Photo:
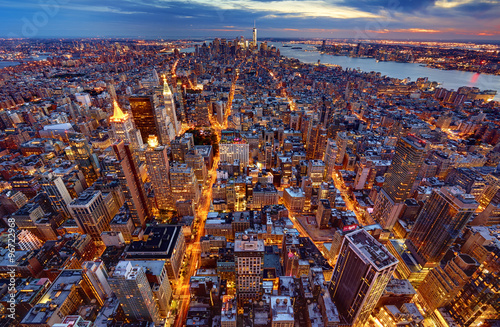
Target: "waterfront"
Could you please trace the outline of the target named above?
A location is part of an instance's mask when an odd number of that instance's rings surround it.
[[[19,64],[19,62],[13,61],[0,61],[0,69],[6,67],[15,66]]]
[[[300,47],[303,49],[292,49],[292,47],[283,47],[283,44],[279,42],[270,42],[270,45],[276,46],[280,51],[281,55],[298,59],[303,62],[308,63],[317,63],[319,59],[321,63],[338,65],[345,69],[346,68],[360,69],[367,72],[374,71],[379,72],[383,75],[404,79],[409,77],[413,81],[420,77],[428,77],[430,81],[435,81],[441,83],[442,87],[449,89],[457,89],[462,86],[475,86],[482,90],[495,90],[498,92],[494,99],[500,102],[500,76],[453,70],[441,70],[426,67],[416,63],[405,63],[386,61],[377,61],[371,58],[354,58],[346,56],[335,56],[321,53],[317,51],[315,46],[304,44],[294,44],[293,47]]]

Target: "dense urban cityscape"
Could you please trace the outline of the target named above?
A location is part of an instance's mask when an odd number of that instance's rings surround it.
[[[190,326],[231,327],[500,326],[500,102],[496,101],[497,91],[470,85],[450,90],[424,76],[412,81],[322,62],[308,63],[281,54],[282,50],[313,45],[325,56],[365,57],[383,61],[422,63],[433,68],[499,75],[499,48],[493,45],[428,42],[301,40],[277,42],[258,40],[255,26],[251,38],[197,40],[80,39],[30,39],[8,38],[0,39],[0,164],[0,215],[2,228],[0,254],[0,326],[41,327],[130,327]]]

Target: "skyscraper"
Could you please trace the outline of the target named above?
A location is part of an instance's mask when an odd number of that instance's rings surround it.
[[[399,217],[404,204],[404,200],[410,196],[410,192],[414,183],[425,156],[425,142],[410,134],[405,137],[400,138],[396,146],[395,154],[388,172],[385,177],[385,181],[379,194],[378,195],[374,205],[373,218],[380,223],[383,228],[391,230]]]
[[[256,48],[257,48],[257,30],[255,26],[255,22],[254,24],[253,31],[253,47]]]
[[[139,130],[143,140],[147,140],[149,137],[149,135],[155,135],[162,142],[161,138],[158,132],[158,128],[156,123],[155,106],[154,100],[153,96],[145,95],[134,95],[129,97],[129,100],[134,120],[136,126]]]
[[[340,313],[346,321],[356,327],[364,326],[378,301],[398,264],[398,260],[382,245],[363,229],[345,235],[329,288],[329,292],[337,307]]]
[[[159,318],[159,309],[154,297],[143,267],[137,266],[132,266],[131,261],[120,261],[117,265],[112,276],[109,280],[111,288],[119,300],[126,315],[131,319],[137,321],[149,321],[157,323]]]
[[[61,177],[56,177],[51,173],[49,173],[44,175],[40,183],[43,190],[48,196],[50,200],[52,207],[66,218],[70,216],[69,210],[67,206],[72,200],[72,199]]]
[[[110,117],[110,123],[112,128],[113,134],[113,139],[119,139],[123,140],[128,143],[130,143],[134,150],[139,149],[143,144],[143,140],[140,132],[136,129],[132,120],[128,113],[123,113],[116,100],[113,103],[114,109],[113,116]]]
[[[146,220],[150,217],[151,214],[143,183],[141,179],[136,161],[128,144],[125,144],[124,141],[118,141],[113,144],[113,150],[114,150],[118,165],[117,170],[120,183],[125,196],[126,203],[129,209],[135,226],[138,227],[145,227]]]
[[[172,195],[170,187],[170,169],[167,150],[167,146],[159,146],[156,137],[148,141],[149,146],[145,153],[148,173],[150,179],[153,186],[157,205],[159,210],[166,210],[173,209],[174,205],[172,202]]]
[[[174,130],[175,136],[179,133],[180,130],[180,126],[177,117],[175,103],[173,95],[168,85],[167,80],[165,76],[163,76],[164,80],[163,89],[163,93],[164,103],[165,109],[172,125]]]
[[[112,218],[109,213],[101,191],[91,189],[87,189],[86,191],[82,192],[78,198],[71,202],[68,206],[71,215],[75,220],[80,229],[85,233],[91,236],[94,241],[99,243],[102,242],[100,235],[104,231],[109,231],[110,227],[109,225]]]
[[[438,264],[472,216],[478,204],[475,200],[474,196],[465,193],[460,187],[454,186],[450,187],[443,187],[439,190],[434,190],[429,199],[426,201],[406,242],[407,247],[422,266]]]

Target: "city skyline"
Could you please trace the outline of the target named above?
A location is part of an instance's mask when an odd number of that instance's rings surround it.
[[[461,40],[494,41],[500,40],[500,8],[498,0],[414,1],[364,1],[350,2],[342,0],[334,1],[319,0],[315,1],[215,1],[197,0],[188,2],[172,1],[85,1],[49,0],[41,1],[28,0],[21,3],[10,1],[1,1],[0,38],[101,37],[163,39],[221,37],[232,38],[242,35],[249,39],[255,22],[260,38],[312,38],[397,39],[430,40]]]

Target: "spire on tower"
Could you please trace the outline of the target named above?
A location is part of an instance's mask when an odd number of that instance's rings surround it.
[[[120,121],[124,120],[128,118],[128,112],[127,114],[122,111],[118,104],[116,100],[114,100],[113,103],[114,109],[113,116],[111,116],[110,120],[113,121]]]
[[[165,75],[163,75],[164,84],[163,85],[163,95],[172,95],[172,93],[168,85],[167,80]]]

